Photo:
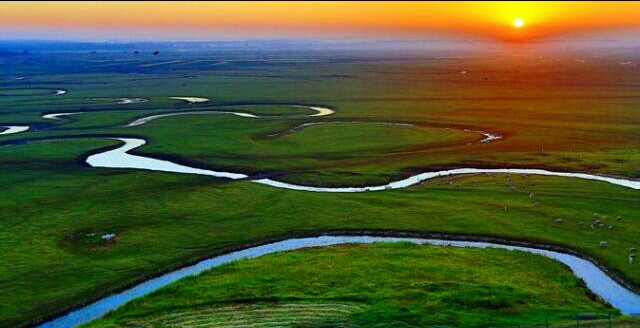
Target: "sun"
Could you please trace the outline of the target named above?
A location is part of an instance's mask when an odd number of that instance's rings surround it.
[[[524,20],[522,18],[518,17],[514,19],[513,23],[514,27],[518,28],[522,28],[524,25]]]

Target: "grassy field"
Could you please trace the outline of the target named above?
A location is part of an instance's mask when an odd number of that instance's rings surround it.
[[[115,146],[118,142],[87,137],[96,135],[145,137],[150,143],[136,153],[167,157],[204,168],[218,168],[234,172],[267,174],[282,180],[320,185],[357,185],[382,183],[420,171],[467,166],[549,168],[633,177],[640,177],[640,150],[637,71],[620,66],[615,54],[578,63],[571,57],[514,56],[443,58],[370,58],[362,55],[290,54],[264,54],[274,61],[252,61],[247,54],[167,54],[165,58],[140,57],[134,60],[123,54],[82,53],[70,58],[63,54],[1,57],[0,124],[24,123],[35,127],[28,132],[0,137],[0,254],[0,327],[19,327],[183,264],[245,244],[291,235],[343,229],[403,230],[476,234],[559,244],[587,254],[640,286],[640,266],[628,262],[629,248],[638,247],[640,200],[637,191],[603,183],[559,178],[494,175],[464,176],[434,180],[403,190],[348,195],[322,194],[282,190],[246,182],[166,173],[91,168],[82,163],[88,153],[102,147]],[[253,119],[222,115],[177,116],[155,120],[145,125],[125,129],[124,124],[144,115],[190,110],[232,110],[279,117]],[[335,115],[314,118],[298,116],[314,112],[287,104],[321,105],[336,109]],[[92,98],[145,97],[150,102],[124,105]],[[58,122],[41,118],[42,113],[85,111]],[[486,131],[504,136],[502,140],[480,144],[481,136],[463,129]],[[171,100],[170,96],[210,97],[208,104],[192,104]],[[80,137],[84,138],[8,145],[28,138]],[[310,122],[326,122],[274,137],[268,137]],[[44,90],[67,89],[67,95],[57,96]],[[113,233],[117,236],[107,241],[97,237]],[[182,63],[140,66],[177,60]],[[379,122],[407,123],[412,125],[386,125]]]
[[[71,60],[55,55],[2,58],[0,63],[9,68],[0,89],[37,93],[30,97],[0,96],[0,119],[4,122],[52,122],[39,118],[43,112],[80,110],[90,112],[73,118],[76,122],[61,125],[58,130],[34,131],[22,135],[4,136],[1,141],[36,136],[96,133],[138,133],[160,139],[139,151],[165,154],[204,166],[236,168],[252,172],[276,171],[283,180],[321,185],[376,184],[423,170],[462,166],[501,167],[532,167],[591,172],[637,177],[640,165],[640,154],[638,150],[637,79],[636,69],[619,65],[620,60],[630,59],[628,54],[593,54],[583,63],[570,54],[540,56],[525,53],[514,56],[479,56],[473,53],[458,57],[392,58],[346,54],[298,53],[253,55],[232,53],[206,53],[167,54],[165,58],[121,54],[79,53]],[[268,145],[266,154],[256,138],[304,123],[327,120],[387,121],[411,123],[421,126],[488,131],[506,137],[499,142],[469,146],[464,142],[452,142],[433,147],[430,143],[400,153],[383,149],[367,154],[351,154],[352,140],[333,142],[331,157],[323,153],[302,163],[306,146],[276,151],[273,145]],[[171,118],[164,122],[154,122],[158,128],[117,129],[125,122],[154,111],[191,110],[238,110],[261,114],[294,114],[292,108],[271,104],[295,103],[325,105],[337,109],[336,115],[319,118],[287,118],[236,123],[244,128],[235,134],[218,131],[227,123],[214,116],[207,129],[174,129],[192,122],[185,118]],[[211,103],[192,105],[167,98],[176,94],[210,97]],[[151,100],[147,103],[123,105],[107,100],[119,97],[144,97]],[[217,143],[201,143],[199,138],[220,138],[243,141],[221,149]],[[38,93],[56,88],[70,90],[64,97]],[[23,80],[13,80],[18,75],[30,75]],[[360,142],[372,139],[364,134]]]
[[[183,280],[127,305],[85,327],[185,327],[195,325],[234,327],[252,323],[267,327],[288,326],[322,327],[425,327],[439,325],[459,327],[481,327],[519,324],[523,325],[544,324],[546,319],[552,324],[572,320],[577,312],[612,313],[611,309],[591,298],[578,279],[562,265],[541,256],[502,250],[463,249],[433,246],[401,244],[346,245],[296,251],[232,263]]]
[[[239,123],[248,127],[227,138],[253,138],[256,132],[274,132],[306,122],[333,120],[395,121],[427,126],[489,131],[506,137],[499,142],[466,147],[466,143],[452,142],[445,147],[423,147],[399,154],[360,156],[356,160],[325,162],[320,171],[312,163],[302,166],[296,162],[296,149],[287,149],[290,156],[271,154],[271,158],[257,160],[245,152],[260,152],[259,145],[246,146],[219,154],[215,144],[197,142],[179,129],[160,130],[162,126],[176,126],[182,118],[171,118],[164,122],[154,122],[159,129],[128,129],[128,134],[143,131],[151,137],[163,138],[163,142],[151,143],[143,152],[160,152],[189,160],[196,153],[209,152],[210,156],[197,158],[198,164],[216,167],[237,165],[249,171],[277,170],[284,180],[328,185],[380,183],[392,177],[405,176],[414,170],[456,166],[505,166],[538,167],[638,177],[640,154],[638,149],[636,93],[637,75],[634,70],[619,65],[619,57],[590,58],[585,64],[565,55],[549,58],[531,55],[518,57],[500,56],[492,59],[481,57],[401,60],[351,57],[348,61],[310,54],[314,61],[302,62],[295,58],[271,62],[230,60],[223,65],[213,65],[201,55],[185,55],[181,65],[140,66],[160,59],[138,58],[135,65],[124,54],[114,54],[112,59],[100,59],[100,54],[80,54],[74,62],[81,74],[59,63],[54,70],[45,60],[29,63],[43,72],[26,80],[5,82],[4,88],[64,88],[70,92],[63,96],[0,97],[0,118],[7,122],[46,122],[38,116],[43,112],[81,110],[89,111],[124,110],[113,117],[99,113],[85,114],[77,122],[56,133],[74,134],[87,133],[87,129],[72,130],[81,127],[103,127],[90,132],[107,133],[121,131],[111,128],[153,110],[161,111],[202,109],[237,110],[258,113],[290,114],[295,111],[270,104],[294,103],[324,105],[337,109],[336,114],[328,117],[287,119]],[[91,98],[146,97],[151,102],[123,106]],[[211,103],[191,105],[167,97],[189,95],[211,98]],[[222,137],[213,128],[225,125],[214,116],[209,130],[193,132],[200,137]],[[333,142],[333,151],[349,155],[350,148],[341,149],[347,143]],[[166,143],[179,137],[184,139],[179,148]],[[32,133],[2,138],[20,138],[36,135]],[[11,64],[17,71],[27,63]]]
[[[387,229],[470,233],[561,244],[594,256],[607,266],[621,272],[633,282],[640,281],[639,266],[627,262],[628,248],[637,246],[639,208],[636,191],[601,183],[559,178],[512,176],[515,191],[508,185],[506,175],[479,175],[435,180],[404,190],[346,195],[287,191],[245,182],[235,182],[195,176],[149,172],[87,168],[81,162],[83,151],[115,144],[111,141],[79,139],[8,146],[0,149],[1,166],[13,172],[1,177],[6,195],[2,200],[2,213],[7,213],[0,224],[3,243],[0,274],[4,292],[1,296],[3,321],[12,326],[117,289],[132,282],[204,256],[214,254],[235,246],[291,234],[340,229]],[[605,217],[605,227],[591,228],[594,211]],[[116,237],[109,241],[86,236],[92,234],[99,235],[115,233]],[[598,247],[601,240],[609,242],[606,248]],[[558,216],[564,219],[562,224],[553,223]]]

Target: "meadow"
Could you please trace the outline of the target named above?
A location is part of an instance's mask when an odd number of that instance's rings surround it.
[[[619,64],[634,54],[606,52],[576,61],[576,54],[537,54],[524,52],[518,55],[384,54],[305,52],[263,53],[207,52],[164,52],[159,56],[116,52],[64,54],[49,53],[1,57],[0,125],[31,125],[27,132],[0,136],[0,214],[0,327],[27,326],[166,271],[240,246],[299,235],[312,235],[330,231],[407,231],[481,236],[562,246],[590,257],[638,290],[640,267],[628,258],[638,246],[640,204],[639,191],[605,183],[566,178],[495,174],[468,175],[434,179],[406,189],[356,194],[332,194],[283,190],[254,183],[190,175],[123,169],[92,168],[83,161],[88,155],[120,143],[104,137],[124,136],[145,138],[149,143],[134,153],[204,168],[224,170],[318,186],[357,186],[379,184],[423,171],[462,167],[520,167],[591,173],[637,179],[640,175],[640,116],[637,109],[638,69]],[[230,115],[186,115],[163,118],[135,127],[124,126],[137,118],[154,114],[197,110],[246,112],[265,117],[255,119]],[[569,290],[562,296],[576,301],[563,309],[601,306]],[[311,117],[311,110],[290,105],[323,106],[336,110],[331,116]],[[174,96],[209,97],[208,103],[194,104],[168,99]],[[44,113],[84,112],[57,120],[41,118]],[[150,99],[140,104],[117,104],[122,97]],[[508,255],[511,262],[545,261],[519,255]],[[503,137],[486,143],[476,130]],[[541,300],[554,307],[559,302],[542,294]],[[559,266],[540,265],[540,270],[562,270]],[[486,258],[484,249],[469,252]],[[503,276],[523,272],[515,267]],[[537,321],[544,311],[534,310]],[[56,90],[67,90],[65,95],[55,95]],[[265,260],[254,265],[275,265]]]
[[[256,324],[271,327],[284,326],[329,327],[414,327],[440,325],[459,327],[479,327],[534,323],[571,321],[577,312],[610,313],[611,309],[592,299],[579,280],[558,263],[542,257],[501,250],[460,249],[404,244],[383,244],[369,245],[346,245],[282,253],[233,263],[214,269],[196,277],[184,279],[138,301],[134,301],[85,327],[134,327],[157,326],[178,327],[186,325],[233,326]],[[520,274],[512,275],[516,269]]]

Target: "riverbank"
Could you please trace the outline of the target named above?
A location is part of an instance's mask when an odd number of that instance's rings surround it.
[[[336,246],[334,245],[358,243],[362,244],[400,242],[441,246],[450,246],[466,248],[487,248],[482,251],[473,251],[475,259],[470,258],[464,261],[451,260],[453,264],[460,270],[460,265],[469,262],[494,262],[486,259],[496,252],[492,249],[500,248],[525,252],[531,252],[558,260],[567,265],[586,282],[587,286],[594,288],[599,292],[609,293],[604,297],[619,306],[633,306],[640,307],[640,298],[637,294],[635,303],[619,303],[622,297],[621,290],[609,289],[613,286],[605,283],[596,276],[598,271],[594,266],[590,266],[594,271],[575,272],[585,269],[584,265],[578,258],[568,257],[556,252],[538,250],[521,247],[480,242],[476,242],[398,237],[350,236],[344,236],[325,235],[319,237],[288,239],[229,253],[211,258],[169,273],[136,286],[128,290],[97,302],[42,327],[71,327],[79,320],[86,320],[88,315],[94,316],[99,313],[121,305],[136,297],[144,295],[187,276],[196,275],[205,270],[212,268],[244,258],[253,258],[280,252],[285,252],[302,248]],[[524,264],[529,268],[527,274],[535,274],[539,266],[532,264],[539,260],[534,256]],[[252,279],[260,279],[261,274],[256,274],[256,269],[238,272]],[[585,294],[574,291],[562,297],[565,306],[569,297],[577,298],[584,297]],[[360,258],[369,264],[371,269],[375,270],[375,260],[360,256],[349,256],[351,263],[354,258]],[[172,286],[171,290],[179,290],[182,285],[197,282],[199,279],[189,279]],[[438,266],[431,257],[427,262],[403,261],[403,263],[423,263],[420,265]],[[341,251],[332,253],[332,261],[341,262]],[[315,259],[314,275],[322,274],[326,270],[319,270]],[[340,287],[334,286],[327,291],[332,293],[339,293]],[[397,277],[408,273],[398,271],[402,268],[392,270]],[[299,276],[310,277],[306,275],[293,274],[288,276],[294,281]],[[343,264],[329,271],[339,272],[344,268]],[[395,257],[385,257],[385,263],[402,257]],[[287,288],[285,283],[272,285],[276,288]],[[524,255],[508,252],[509,256],[516,258]],[[509,302],[507,295],[502,295],[500,302]],[[422,274],[433,274],[427,269],[421,269]],[[558,280],[557,274],[546,274]],[[512,268],[512,265],[506,265],[499,268]],[[543,281],[545,278],[537,277],[536,281]],[[390,247],[383,244],[374,247]],[[136,309],[135,305],[125,309]],[[304,270],[302,266],[294,266],[299,269]],[[589,302],[586,296],[582,302]],[[476,275],[470,275],[464,279],[468,279]],[[436,250],[431,247],[424,250]],[[504,279],[499,279],[502,283],[506,283]],[[508,270],[501,270],[503,275]],[[357,275],[348,279],[356,279]],[[556,264],[550,265],[544,267],[552,267]],[[433,283],[438,283],[434,280],[429,280]],[[451,250],[454,254],[458,250]],[[631,308],[624,308],[628,310],[635,310]],[[455,306],[450,303],[446,306]],[[240,263],[253,263],[244,261]],[[274,270],[269,270],[272,275]],[[211,291],[215,293],[215,287]],[[212,274],[208,272],[205,276]],[[517,286],[510,286],[517,289]],[[297,254],[297,252],[287,254]],[[421,299],[421,303],[425,300]]]

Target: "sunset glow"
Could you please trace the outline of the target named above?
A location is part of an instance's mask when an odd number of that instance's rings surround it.
[[[522,28],[524,26],[524,22],[522,18],[518,17],[519,18],[515,18],[513,23],[514,25],[514,27],[518,28]]]
[[[0,4],[0,29],[18,39],[21,33],[28,35],[64,32],[72,35],[89,30],[109,37],[118,38],[142,36],[155,38],[159,36],[192,39],[219,37],[355,37],[394,37],[399,36],[418,37],[436,35],[465,35],[508,40],[513,39],[527,40],[583,32],[636,28],[640,27],[640,2],[607,3],[587,2],[329,2],[160,2],[152,4],[140,2],[4,2]],[[513,27],[522,28],[526,21],[527,33],[513,34]]]
[[[578,1],[0,1],[0,240],[0,328],[265,327],[569,327],[574,322],[579,327],[640,328],[640,182],[640,0],[628,2]]]

